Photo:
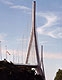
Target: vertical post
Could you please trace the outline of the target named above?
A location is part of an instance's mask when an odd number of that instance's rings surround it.
[[[0,42],[0,58],[2,61],[2,57],[1,46],[1,40]]]
[[[6,50],[6,61],[7,59],[7,45],[5,46]]]
[[[19,63],[19,51],[17,49],[17,55],[18,53],[17,57],[18,65]]]
[[[13,64],[14,62],[14,49],[13,51]]]
[[[44,67],[43,60],[43,45],[41,45],[41,63],[43,75],[44,80],[46,80],[45,77]]]
[[[41,45],[41,61],[43,64],[43,45]]]

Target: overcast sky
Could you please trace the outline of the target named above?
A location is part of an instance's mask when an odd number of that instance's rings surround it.
[[[44,60],[45,72],[47,80],[54,80],[55,75],[59,68],[62,69],[62,0],[36,0],[36,27],[38,43],[39,51],[40,54],[40,48],[42,44],[44,48]],[[34,0],[0,0],[0,38],[2,49],[2,54],[3,52],[5,53],[6,46],[5,48],[6,44],[7,45],[8,51],[12,52],[17,50],[20,52],[18,53],[24,52],[23,56],[24,54],[25,56],[25,52],[27,51],[27,46],[29,38],[31,27],[32,23],[31,25],[31,19],[32,15],[31,17],[32,7],[32,1]],[[3,57],[4,59],[4,54]]]

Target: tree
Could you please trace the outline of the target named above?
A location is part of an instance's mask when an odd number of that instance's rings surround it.
[[[62,70],[60,68],[56,74],[56,78],[55,76],[54,80],[62,80]]]

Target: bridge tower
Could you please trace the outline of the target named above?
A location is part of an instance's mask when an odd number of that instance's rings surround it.
[[[36,32],[36,16],[35,18],[36,12],[36,1],[34,1],[32,7],[32,27],[30,39],[28,47],[27,56],[26,60],[26,64],[28,64],[30,53],[33,42],[34,40],[34,46],[37,60],[37,68],[36,69],[38,74],[40,74],[43,78],[43,80],[45,80],[44,68],[43,63],[43,56],[41,57],[41,61],[39,55],[39,54],[37,41]],[[43,54],[42,51],[43,51],[43,47],[40,48],[42,48],[41,55]],[[41,67],[42,64],[42,69]],[[33,53],[34,55],[34,52]]]

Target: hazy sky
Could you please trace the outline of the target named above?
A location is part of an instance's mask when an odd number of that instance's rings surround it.
[[[62,0],[36,0],[36,29],[38,37],[37,36],[38,40],[39,51],[40,53],[40,46],[43,45],[44,49],[44,60],[45,72],[47,80],[54,80],[55,74],[59,68],[62,69]],[[34,0],[0,0],[0,40],[2,44],[2,52],[6,51],[5,50],[5,49],[6,44],[8,46],[8,50],[20,50],[21,53],[23,48],[24,52],[26,51],[27,43],[29,39],[28,36],[29,38],[31,26],[32,25],[31,23],[32,1]],[[22,44],[23,46],[21,46]],[[24,46],[24,48],[22,47]]]

